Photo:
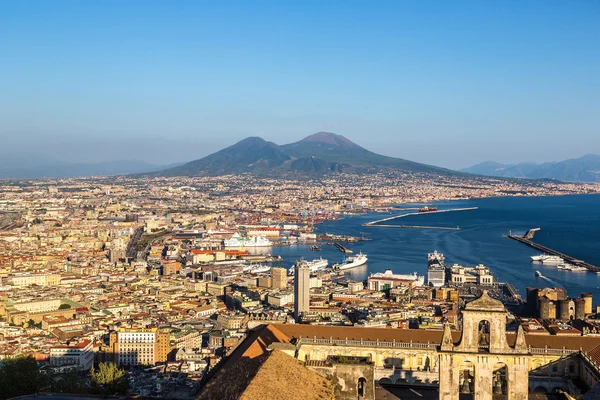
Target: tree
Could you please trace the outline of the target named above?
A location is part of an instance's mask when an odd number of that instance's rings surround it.
[[[97,371],[93,369],[91,371],[91,387],[92,393],[107,395],[126,395],[129,388],[129,381],[127,376],[123,370],[118,368],[114,363],[100,363]]]
[[[59,310],[70,309],[71,307],[71,305],[64,303],[59,306]]]
[[[20,357],[5,359],[0,366],[0,399],[2,400],[14,397],[35,393],[41,391],[46,385],[47,381],[46,377],[41,373],[38,365],[35,359],[30,356],[25,357]]]

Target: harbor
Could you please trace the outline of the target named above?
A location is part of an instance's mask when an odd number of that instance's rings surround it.
[[[363,226],[383,226],[379,224],[386,222],[394,220],[411,216],[435,214],[453,212],[468,211],[477,210],[479,207],[469,207],[465,208],[455,208],[451,209],[439,210],[435,209],[430,211],[421,211],[422,209],[417,212],[402,214],[389,217],[369,222],[363,224]]]
[[[508,238],[516,241],[526,245],[542,252],[546,254],[559,257],[570,264],[581,267],[585,268],[590,271],[595,272],[600,272],[600,267],[588,263],[584,261],[560,252],[532,241],[532,240],[528,238],[533,238],[535,232],[539,231],[541,228],[536,228],[528,231],[524,236],[513,235],[511,231],[507,236]]]

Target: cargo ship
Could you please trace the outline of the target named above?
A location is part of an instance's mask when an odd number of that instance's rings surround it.
[[[424,206],[418,210],[419,213],[423,213],[434,212],[438,211],[438,208],[434,206]]]

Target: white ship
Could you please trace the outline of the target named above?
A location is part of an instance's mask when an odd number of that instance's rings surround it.
[[[298,262],[302,262],[306,264],[310,269],[310,273],[313,273],[323,269],[327,267],[329,263],[327,259],[323,259],[321,256],[320,258],[310,261],[301,260]],[[294,266],[293,266],[287,271],[292,275],[294,274]]]
[[[262,236],[243,237],[236,233],[229,239],[224,240],[224,247],[268,247],[274,245],[271,241]]]
[[[359,254],[345,258],[343,263],[334,264],[332,268],[335,270],[344,270],[354,268],[365,264],[368,259],[366,255],[361,252]]]
[[[443,254],[442,253],[438,253],[436,249],[434,252],[428,254],[428,265],[437,264],[444,266],[445,258]]]
[[[564,262],[564,261],[561,257],[552,255],[549,255],[540,260],[543,264],[560,264]]]
[[[543,259],[547,258],[549,256],[546,254],[539,254],[541,255],[532,256],[530,257],[532,261],[534,261],[538,262],[543,261]]]
[[[563,263],[565,264],[560,264],[556,267],[560,270],[562,270],[574,272],[587,272],[587,268],[580,266],[574,265],[567,263]]]
[[[251,265],[243,268],[243,271],[248,273],[255,274],[267,272],[271,270],[271,267],[267,265]]]

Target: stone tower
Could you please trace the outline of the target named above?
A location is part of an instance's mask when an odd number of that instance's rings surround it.
[[[474,400],[492,400],[494,394],[505,395],[507,400],[522,400],[528,398],[528,370],[529,354],[523,330],[519,325],[513,345],[509,344],[506,334],[506,324],[507,312],[501,301],[491,298],[485,290],[479,298],[466,304],[462,312],[463,327],[461,338],[457,344],[453,342],[449,325],[445,327],[440,348],[440,400],[457,400],[460,394],[470,394]]]

